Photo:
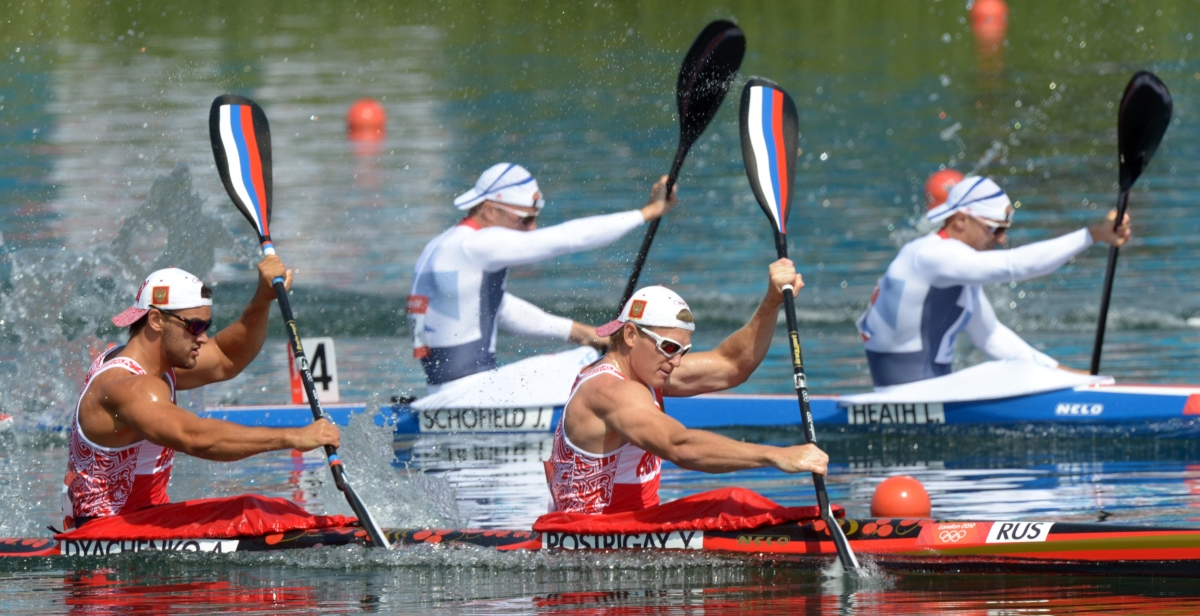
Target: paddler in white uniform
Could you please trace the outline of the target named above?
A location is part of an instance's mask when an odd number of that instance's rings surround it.
[[[636,228],[667,213],[676,203],[675,195],[665,196],[665,176],[653,186],[648,204],[639,209],[582,218],[538,230],[537,219],[546,203],[535,179],[523,166],[502,162],[484,171],[473,188],[453,200],[455,207],[467,213],[460,222],[428,243],[418,259],[407,307],[409,324],[414,336],[414,357],[421,360],[431,395],[443,391],[446,396],[461,389],[497,389],[484,384],[484,380],[520,391],[543,386],[547,379],[538,377],[547,370],[589,363],[606,344],[593,327],[548,313],[505,290],[508,268],[609,245]],[[552,359],[532,358],[496,369],[496,338],[498,328],[520,335],[572,342],[595,347],[570,356]],[[570,380],[569,375],[549,396],[564,395]],[[504,406],[508,400],[494,400],[494,406]]]
[[[745,382],[765,357],[772,340],[783,298],[781,288],[790,284],[798,294],[804,283],[789,259],[780,259],[770,266],[768,291],[750,321],[711,351],[690,354],[694,315],[681,297],[663,286],[644,287],[631,296],[617,319],[598,328],[598,335],[609,336],[610,348],[606,355],[578,375],[554,438],[550,459],[545,462],[554,511],[595,514],[634,511],[657,505],[661,460],[668,460],[683,468],[711,473],[722,473],[770,466],[787,473],[826,473],[828,456],[814,445],[777,447],[739,441],[703,430],[689,429],[663,411],[663,396],[686,397],[728,389]]]
[[[1132,237],[1128,214],[1114,232],[1115,209],[1097,223],[1059,237],[1008,250],[991,250],[1006,243],[1006,233],[1013,220],[1013,207],[1007,194],[993,181],[985,177],[967,176],[951,188],[944,204],[931,203],[926,218],[933,223],[943,222],[941,230],[904,245],[879,282],[865,314],[857,321],[875,388],[879,389],[950,374],[956,335],[964,329],[974,344],[993,360],[1023,358],[1043,366],[1064,368],[1054,359],[1032,347],[1009,328],[998,321],[982,285],[1025,280],[1049,274],[1098,241],[1121,247]]]
[[[290,289],[292,274],[274,254],[260,261],[258,288],[239,318],[212,337],[207,333],[212,323],[212,290],[193,275],[173,267],[150,273],[136,293],[133,305],[112,319],[116,327],[130,327],[128,344],[105,351],[95,361],[85,379],[71,427],[68,466],[62,494],[65,529],[75,527],[96,518],[125,514],[168,503],[167,488],[176,451],[209,460],[232,461],[268,451],[296,449],[306,451],[326,445],[339,446],[339,429],[324,419],[300,428],[249,427],[225,421],[201,418],[175,404],[175,392],[235,378],[259,353],[267,334],[269,310],[276,297],[271,281],[281,275]]]

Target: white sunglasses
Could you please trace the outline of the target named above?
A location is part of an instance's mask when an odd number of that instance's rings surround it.
[[[648,336],[656,342],[656,348],[665,356],[669,359],[679,355],[684,355],[692,348],[692,344],[684,345],[670,338],[663,337],[639,325],[635,324],[636,329]]]
[[[492,201],[491,203],[496,207],[513,215],[519,218],[519,222],[525,225],[532,224],[540,214],[540,210],[537,210],[533,213],[529,213],[517,210],[511,207]]]

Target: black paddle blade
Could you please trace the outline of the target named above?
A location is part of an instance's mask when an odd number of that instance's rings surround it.
[[[241,96],[226,94],[214,99],[210,112],[210,137],[218,171],[225,187],[232,200],[254,227],[266,252],[271,245],[269,226],[272,198],[272,174],[270,130],[266,115],[258,105],[249,99]]]
[[[747,176],[757,200],[778,234],[785,235],[795,172],[795,163],[799,133],[796,107],[790,96],[775,83],[770,80],[754,77],[744,85],[740,106],[740,127],[743,155]]]
[[[699,138],[719,108],[735,77],[745,53],[746,44],[744,33],[734,24],[728,21],[720,20],[711,23],[699,34],[685,57],[677,80],[677,102],[681,131],[681,143],[688,147]]]
[[[1118,140],[1120,160],[1119,185],[1122,192],[1128,191],[1138,178],[1156,151],[1169,125],[1173,108],[1173,100],[1165,84],[1155,75],[1147,71],[1139,71],[1130,80],[1120,103],[1118,123]]]

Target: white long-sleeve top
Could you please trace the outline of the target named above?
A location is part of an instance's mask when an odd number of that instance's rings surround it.
[[[645,222],[639,210],[587,217],[532,231],[520,231],[499,227],[480,228],[470,219],[464,220],[428,243],[417,262],[412,290],[408,300],[408,318],[414,337],[414,356],[421,359],[430,384],[436,385],[495,367],[495,341],[498,326],[517,334],[566,340],[570,333],[572,320],[543,312],[533,304],[505,292],[507,267],[529,264],[565,254],[598,248],[612,243]]]
[[[956,334],[965,329],[974,344],[992,359],[1026,357],[1048,366],[1058,366],[1056,361],[1032,347],[1010,329],[999,322],[982,289],[982,285],[1030,279],[1051,273],[1095,242],[1086,228],[1059,237],[1009,250],[978,251],[960,241],[935,233],[913,241],[902,248],[881,279],[867,311],[858,321],[875,387],[896,385],[950,373]]]

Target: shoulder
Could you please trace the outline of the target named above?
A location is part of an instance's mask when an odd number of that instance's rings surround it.
[[[643,404],[648,404],[652,406],[654,402],[649,390],[643,385],[611,373],[600,373],[580,384],[576,395],[582,397],[586,405],[598,416]]]
[[[957,257],[969,256],[977,254],[976,250],[959,240],[951,238],[944,238],[935,233],[908,243],[902,251],[907,253],[922,266],[935,265]]]
[[[144,398],[150,401],[171,400],[170,386],[161,377],[149,375],[131,373],[124,370],[109,370],[97,376],[94,386],[102,401],[106,407],[120,407]]]

